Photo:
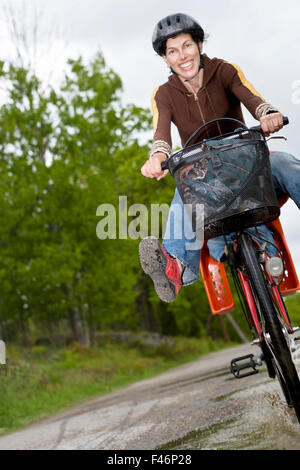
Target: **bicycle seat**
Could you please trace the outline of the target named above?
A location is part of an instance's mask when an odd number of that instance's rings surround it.
[[[210,256],[206,241],[205,241],[201,250],[200,266],[200,270],[211,310],[213,315],[229,313],[234,310],[234,302],[224,264],[215,260]]]
[[[280,216],[278,218],[268,224],[267,225],[273,233],[275,242],[280,251],[282,252],[285,264],[285,277],[280,285],[280,291],[283,296],[293,295],[296,291],[300,290],[300,286],[297,273],[295,268],[289,248],[286,240],[280,220]],[[283,195],[278,198],[278,202],[280,207],[281,207],[288,201],[289,197],[288,195]]]

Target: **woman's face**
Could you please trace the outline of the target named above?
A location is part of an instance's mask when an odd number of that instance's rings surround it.
[[[170,67],[184,80],[193,78],[198,73],[200,62],[200,57],[198,47],[189,33],[183,33],[173,38],[168,38],[166,45],[166,55],[163,56],[163,58],[168,65]],[[200,50],[202,51],[202,43],[199,43]]]

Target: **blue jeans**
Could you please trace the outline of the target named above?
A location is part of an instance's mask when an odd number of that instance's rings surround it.
[[[185,211],[181,197],[176,189],[171,205],[164,238],[162,243],[165,250],[171,255],[177,258],[185,267],[182,281],[185,286],[193,283],[198,280],[200,275],[199,268],[200,264],[201,242],[195,238],[191,223],[187,213]],[[271,168],[275,190],[281,195],[288,194],[300,209],[300,160],[289,154],[284,152],[273,152],[270,157]],[[267,245],[267,251],[270,256],[274,256],[278,250],[270,243],[274,243],[273,234],[264,224],[258,227],[249,229],[256,237],[258,231],[262,238],[270,242]],[[207,241],[209,251],[211,256],[218,261],[220,261],[224,252],[225,244],[224,237],[220,236]],[[232,240],[235,234],[233,233],[227,236],[228,241]]]

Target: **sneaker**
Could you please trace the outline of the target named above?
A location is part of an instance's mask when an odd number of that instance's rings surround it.
[[[153,237],[149,237],[141,240],[139,247],[139,254],[141,266],[145,273],[152,278],[156,292],[160,299],[168,303],[175,300],[182,284],[182,272],[176,259],[170,256],[164,249],[158,241],[158,240]]]

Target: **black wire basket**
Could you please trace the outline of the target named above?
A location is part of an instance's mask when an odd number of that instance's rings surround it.
[[[173,154],[167,161],[168,168],[175,181],[177,187],[192,222],[193,230],[199,240],[213,238],[272,221],[280,215],[280,211],[275,190],[273,185],[269,157],[269,151],[263,134],[257,130],[249,129],[241,122],[227,118],[240,126],[232,132],[210,139],[206,139],[197,144],[188,146],[189,140],[181,150]],[[199,130],[215,121],[211,121],[197,130]]]

